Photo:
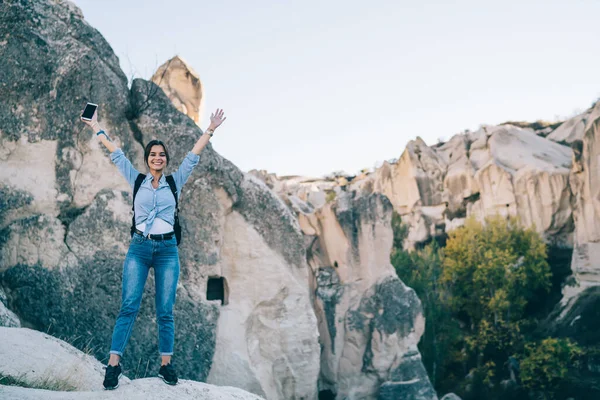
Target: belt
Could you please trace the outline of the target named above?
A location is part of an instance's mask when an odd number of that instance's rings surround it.
[[[158,234],[149,234],[148,237],[150,239],[159,241],[162,240],[168,240],[174,237],[175,233],[173,232],[168,232],[170,233]],[[142,231],[135,229],[135,233],[140,234],[138,235],[144,236]]]

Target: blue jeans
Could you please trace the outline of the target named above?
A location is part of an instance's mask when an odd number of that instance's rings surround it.
[[[122,302],[113,333],[110,353],[121,356],[128,341],[137,315],[140,307],[144,287],[150,268],[154,267],[155,273],[155,296],[156,314],[158,326],[159,351],[161,355],[172,355],[174,344],[174,330],[173,307],[176,297],[176,290],[180,268],[176,238],[160,241],[151,240],[136,233],[131,240],[128,252],[124,263],[122,285]]]

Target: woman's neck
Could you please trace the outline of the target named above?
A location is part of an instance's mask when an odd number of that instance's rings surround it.
[[[153,177],[153,181],[154,181],[158,182],[160,179],[163,173],[160,171],[150,170],[150,173]]]

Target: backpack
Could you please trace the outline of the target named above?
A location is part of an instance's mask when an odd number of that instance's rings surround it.
[[[174,232],[176,237],[177,245],[179,245],[181,241],[181,227],[179,223],[179,219],[178,198],[174,178],[170,175],[166,175],[165,177],[168,184],[175,199],[176,204],[175,208],[174,223]],[[146,177],[146,175],[140,173],[137,177],[134,185],[133,194],[133,202],[132,209],[134,213],[132,220],[131,233],[131,237],[135,232],[135,198],[138,191],[143,181]]]

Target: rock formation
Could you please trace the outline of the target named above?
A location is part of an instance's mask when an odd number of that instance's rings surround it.
[[[456,135],[450,141],[434,147],[429,147],[420,139],[410,142],[397,163],[384,165],[373,174],[374,191],[385,194],[410,227],[408,248],[461,225],[466,217],[472,215],[479,219],[496,214],[518,217],[525,226],[534,226],[540,233],[564,246],[572,245],[573,224],[568,183],[571,163],[571,151],[569,147],[555,143],[536,134],[531,130],[509,125],[484,127],[476,132]]]
[[[178,55],[161,65],[150,80],[160,87],[178,110],[187,115],[197,124],[200,125],[200,117],[203,106],[203,87],[198,74]]]
[[[322,351],[319,384],[320,391],[339,398],[418,399],[437,399],[424,368],[416,346],[425,328],[420,303],[413,290],[406,287],[396,276],[389,258],[393,240],[391,225],[392,205],[386,197],[371,191],[362,181],[355,185],[340,186],[336,182],[298,178],[278,180],[275,175],[253,171],[252,173],[272,187],[296,214],[307,244],[307,257],[312,273],[311,288],[314,293],[314,306],[319,322]]]

